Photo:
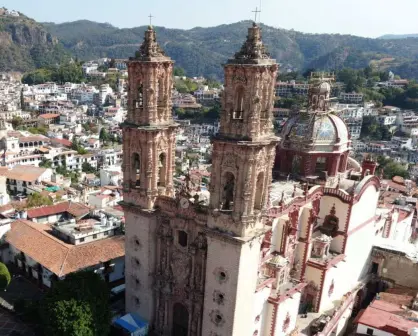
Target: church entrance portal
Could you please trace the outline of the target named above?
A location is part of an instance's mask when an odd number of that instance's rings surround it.
[[[189,315],[188,311],[186,307],[180,303],[176,303],[173,307],[173,321],[172,336],[188,336]]]

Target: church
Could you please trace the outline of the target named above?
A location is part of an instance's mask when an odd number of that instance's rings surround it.
[[[172,118],[173,62],[158,45],[153,27],[148,27],[142,46],[128,62],[129,82],[127,119],[123,124],[123,139],[124,207],[126,222],[126,311],[138,315],[149,323],[151,335],[188,336],[221,336],[342,335],[353,312],[357,310],[366,295],[366,287],[373,265],[371,251],[376,235],[388,230],[389,221],[376,214],[381,179],[374,175],[377,163],[366,159],[361,166],[349,156],[351,144],[346,124],[331,110],[330,99],[333,74],[312,74],[308,108],[288,120],[280,137],[275,136],[273,123],[274,92],[279,65],[269,55],[262,41],[260,27],[254,23],[248,30],[248,35],[241,48],[224,66],[225,89],[223,93],[220,130],[213,140],[210,198],[206,205],[192,196],[188,184],[179,191],[174,188],[176,122]]]

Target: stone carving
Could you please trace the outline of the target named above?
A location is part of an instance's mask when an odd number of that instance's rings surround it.
[[[222,291],[215,290],[213,294],[213,301],[220,305],[223,305],[225,300],[225,293],[221,292]]]
[[[177,250],[172,253],[171,258],[170,264],[171,270],[176,281],[180,283],[184,283],[186,279],[190,276],[190,257],[186,254],[180,251]]]
[[[215,325],[221,327],[225,322],[225,320],[223,314],[218,310],[212,310],[210,314],[211,320]]]
[[[228,281],[229,277],[228,273],[224,268],[220,267],[219,267],[215,269],[213,273],[215,275],[215,279],[221,284],[225,283]]]

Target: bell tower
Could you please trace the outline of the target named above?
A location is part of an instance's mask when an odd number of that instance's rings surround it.
[[[124,188],[130,202],[145,209],[152,209],[157,195],[172,196],[174,191],[172,178],[173,174],[175,145],[175,132],[177,127],[172,118],[172,104],[171,100],[172,90],[173,62],[161,49],[156,40],[156,34],[152,26],[149,26],[145,33],[145,38],[135,56],[128,61],[129,84],[128,93],[128,110],[127,119],[123,125],[123,154]]]
[[[275,157],[275,149],[279,140],[273,133],[273,117],[272,113],[275,87],[278,66],[266,51],[261,38],[261,29],[255,22],[248,30],[248,36],[241,49],[225,66],[225,89],[223,94],[220,131],[213,141],[212,167],[207,235],[208,239],[206,283],[202,335],[215,335],[248,336],[255,334],[245,321],[254,321],[254,307],[257,301],[256,294],[260,257],[261,243],[266,232],[263,217],[268,206],[272,169]],[[222,304],[218,303],[221,296]]]
[[[157,251],[156,229],[158,222],[158,214],[154,207],[157,197],[174,197],[173,174],[175,146],[175,137],[177,125],[172,118],[172,108],[171,97],[173,69],[173,61],[165,55],[156,40],[156,33],[150,25],[145,33],[145,38],[136,55],[127,62],[129,76],[128,101],[128,112],[126,121],[122,124],[123,132],[123,148],[124,200],[121,204],[125,210],[126,232],[125,254],[126,266],[125,270],[126,286],[126,311],[134,312],[151,323],[154,321],[156,303],[154,285],[154,277],[158,260]]]
[[[267,206],[272,167],[275,155],[275,146],[279,142],[273,131],[272,111],[275,97],[274,91],[278,67],[274,59],[271,59],[262,42],[260,28],[255,24],[248,29],[248,36],[240,51],[225,65],[225,90],[223,95],[220,132],[213,142],[212,173],[210,189],[211,193],[210,206],[214,214],[209,223],[209,227],[215,227],[221,230],[230,231],[239,236],[245,236],[261,225],[261,215]],[[233,225],[226,224],[233,222]]]

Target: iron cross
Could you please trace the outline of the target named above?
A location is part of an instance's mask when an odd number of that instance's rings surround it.
[[[255,24],[257,21],[257,17],[258,13],[261,13],[261,10],[258,10],[258,7],[256,7],[255,11],[251,11],[254,13],[255,13],[255,22],[254,20]]]
[[[149,16],[150,22],[150,26],[152,26],[152,20],[154,17],[154,15],[153,17],[151,13]]]

